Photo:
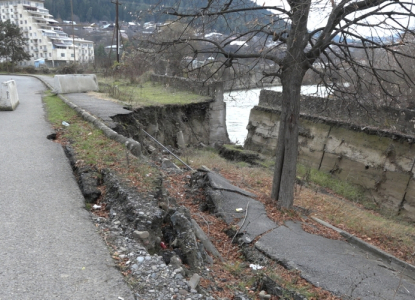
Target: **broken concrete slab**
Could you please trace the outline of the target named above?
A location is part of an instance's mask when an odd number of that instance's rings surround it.
[[[224,219],[227,224],[232,224],[237,222],[240,229],[239,232],[243,234],[242,240],[246,243],[252,242],[255,238],[264,233],[277,227],[275,223],[267,217],[264,205],[260,202],[252,198],[253,194],[245,191],[237,187],[232,185],[220,175],[213,172],[208,172],[207,177],[209,182],[209,186],[206,190],[208,196],[213,203],[218,214]]]
[[[17,86],[14,80],[10,80],[8,81],[2,82],[0,90],[0,111],[14,111],[17,107],[19,104],[19,99],[17,90]]]
[[[239,194],[231,193],[227,194],[233,198],[230,202],[229,199],[231,197],[226,197],[226,194],[224,194],[224,191],[218,190],[213,189],[208,187],[206,190],[207,195],[213,204],[216,212],[220,215],[227,224],[232,224],[236,220],[240,219],[244,217],[244,213],[236,211],[236,208],[244,207],[252,199],[250,198]]]
[[[223,190],[237,193],[250,197],[256,197],[256,195],[252,193],[246,191],[229,183],[229,181],[220,175],[216,173],[212,172],[208,172],[207,175],[210,185],[213,189],[219,190]]]
[[[55,75],[54,80],[54,86],[55,92],[60,94],[73,93],[81,93],[91,91],[98,91],[98,83],[95,74],[71,74],[67,75]]]
[[[269,231],[278,227],[272,220],[268,218],[265,209],[264,205],[258,201],[254,200],[249,202],[249,204],[245,209],[247,210],[246,217],[237,224],[240,228],[240,232],[244,234],[242,240],[246,243],[250,243],[257,237]]]
[[[304,232],[300,224],[289,221],[285,226],[281,226],[262,236],[255,245],[257,249],[273,259],[279,261],[289,268],[301,271],[301,276],[313,284],[345,298],[368,300],[383,299],[394,299],[409,300],[415,297],[415,282],[406,278],[399,273],[391,271],[384,263],[375,257],[343,241],[333,240]]]

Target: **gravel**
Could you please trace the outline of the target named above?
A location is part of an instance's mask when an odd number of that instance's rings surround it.
[[[111,251],[113,256],[118,263],[119,267],[132,287],[137,300],[158,299],[162,300],[169,299],[192,299],[211,300],[215,299],[198,286],[195,286],[195,282],[186,279],[188,270],[179,263],[171,263],[167,266],[162,256],[157,254],[150,254],[142,244],[135,239],[129,237],[120,225],[121,222],[115,218],[106,218],[92,215],[93,220],[107,243]],[[205,268],[200,272],[209,273],[209,269]]]

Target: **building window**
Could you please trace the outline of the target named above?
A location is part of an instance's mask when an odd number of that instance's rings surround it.
[[[40,54],[42,58],[43,56],[42,52],[41,54]]]
[[[25,20],[25,24],[27,24],[27,20]]]
[[[49,53],[49,57],[53,56],[51,55],[53,54]]]
[[[20,21],[20,24],[23,24],[23,21]]]
[[[61,53],[61,57],[65,57],[65,53]]]
[[[71,54],[71,57],[74,57],[74,54]]]
[[[22,14],[20,14],[20,18],[22,18]]]
[[[29,26],[29,30],[33,29],[31,28],[33,27]]]

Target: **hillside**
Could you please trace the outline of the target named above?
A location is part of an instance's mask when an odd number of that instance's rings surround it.
[[[111,0],[73,0],[73,6],[74,20],[83,22],[114,21],[116,12],[115,5]],[[160,22],[164,22],[170,17],[164,14],[157,14],[150,7],[159,4],[159,0],[120,0],[121,5],[119,11],[119,17],[121,21],[137,21],[141,23],[149,21]],[[264,14],[269,15],[269,12],[265,10],[260,10],[247,13],[238,13],[228,15],[226,19],[220,17],[212,21],[210,29],[224,33],[237,32],[244,32],[248,23],[257,20],[261,20],[265,18]],[[45,6],[55,18],[60,18],[63,20],[71,20],[71,2],[67,0],[45,0]],[[207,1],[201,0],[188,0],[180,4],[181,9],[191,9],[203,7]],[[235,1],[230,5],[235,7],[250,6],[254,3],[250,1]],[[173,6],[178,2],[174,0],[163,1],[163,7]],[[218,8],[225,4],[219,0]],[[283,20],[280,25],[284,25]]]

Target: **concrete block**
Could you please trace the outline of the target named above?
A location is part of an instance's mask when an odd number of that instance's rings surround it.
[[[19,99],[17,90],[17,86],[14,80],[10,80],[2,83],[0,89],[1,92],[0,97],[0,110],[8,111],[12,111],[15,110],[19,103]]]
[[[79,93],[91,91],[98,91],[98,83],[95,74],[71,74],[67,75],[55,75],[54,80],[54,84],[55,92],[64,94],[67,93]]]

